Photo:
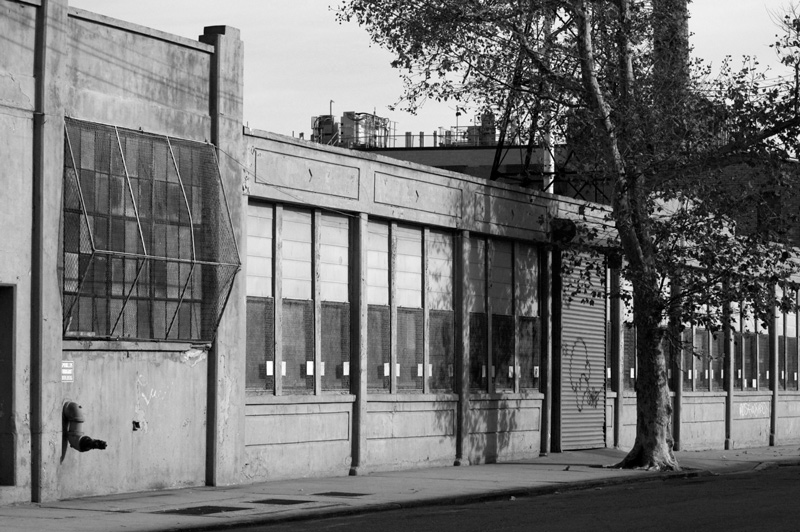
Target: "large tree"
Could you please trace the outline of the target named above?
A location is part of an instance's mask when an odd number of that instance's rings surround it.
[[[690,60],[688,0],[345,0],[339,10],[341,20],[355,20],[369,32],[374,42],[393,52],[405,82],[405,108],[415,110],[427,99],[465,101],[495,113],[516,141],[534,146],[550,136],[571,145],[579,156],[579,170],[612,189],[610,223],[616,230],[613,242],[588,241],[600,234],[592,227],[580,232],[582,243],[619,251],[624,276],[632,286],[632,308],[637,337],[637,432],[635,444],[620,466],[667,470],[679,468],[672,451],[671,409],[663,340],[679,348],[684,326],[698,324],[715,331],[730,326],[733,313],[751,314],[766,322],[777,304],[786,310],[794,304],[788,290],[779,293],[775,286],[788,282],[797,269],[792,211],[798,186],[795,156],[800,125],[793,81],[767,80],[748,63],[735,70],[728,62],[715,77],[702,63]],[[797,43],[785,37],[776,46],[785,57],[795,57]]]

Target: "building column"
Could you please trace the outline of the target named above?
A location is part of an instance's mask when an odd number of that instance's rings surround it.
[[[468,420],[470,413],[469,391],[470,385],[469,334],[469,299],[466,293],[469,282],[469,273],[468,268],[469,262],[470,246],[469,231],[461,231],[456,240],[456,246],[454,257],[455,273],[454,277],[455,307],[455,328],[456,334],[455,351],[457,376],[456,383],[458,395],[458,409],[456,419],[456,456],[454,466],[469,465],[469,437]]]
[[[367,450],[368,392],[368,315],[367,282],[368,216],[362,213],[358,218],[353,232],[352,261],[352,276],[351,299],[356,310],[351,314],[353,319],[351,325],[352,336],[351,345],[352,361],[351,374],[353,378],[350,391],[355,395],[352,419],[352,442],[350,475],[355,476],[361,473],[366,463]]]
[[[245,348],[246,297],[244,276],[239,273],[234,281],[208,362],[206,484],[219,486],[240,483],[245,451]],[[237,242],[243,250],[245,240],[243,232],[246,222],[246,196],[242,194],[242,170],[239,163],[245,160],[246,152],[243,139],[243,46],[238,29],[225,26],[206,27],[200,41],[215,47],[211,58],[210,95],[211,142],[216,146],[220,173]]]
[[[62,393],[60,379],[60,370],[62,354],[62,323],[61,292],[58,277],[58,263],[63,181],[64,133],[64,103],[62,99],[64,76],[65,52],[67,48],[68,6],[66,0],[43,0],[37,9],[34,51],[34,88],[32,189],[33,195],[32,213],[30,362],[31,424],[31,500],[37,503],[59,499],[58,467],[62,443]]]

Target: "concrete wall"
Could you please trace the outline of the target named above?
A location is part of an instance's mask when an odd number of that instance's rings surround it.
[[[0,244],[0,285],[15,288],[13,357],[14,385],[12,404],[0,407],[0,431],[13,427],[15,462],[14,486],[0,486],[0,502],[37,501],[114,492],[227,482],[237,477],[244,454],[243,407],[243,357],[239,355],[243,334],[235,308],[223,320],[226,328],[214,350],[194,350],[187,344],[66,341],[63,352],[59,260],[64,149],[64,116],[184,139],[212,142],[242,158],[242,47],[237,30],[218,26],[207,31],[204,44],[68,7],[67,0],[0,0],[0,28],[4,53],[0,55],[0,152],[1,160],[0,226],[16,236]],[[80,403],[88,414],[87,433],[109,442],[109,450],[80,453],[64,447],[61,409],[67,399]],[[223,182],[234,193],[233,216],[241,215],[240,176],[238,165],[221,164]],[[73,362],[75,381],[62,381],[61,360]],[[209,437],[207,419],[214,419],[215,433]],[[217,428],[234,436],[219,436]]]
[[[749,394],[734,397],[733,408],[733,418],[731,426],[731,437],[734,448],[765,446],[770,444],[771,393],[756,394],[748,393]],[[792,418],[787,420],[780,419],[778,426],[782,428],[791,428]],[[796,412],[798,404],[792,402],[783,402],[787,408],[787,415],[793,406]],[[794,438],[800,437],[799,433],[795,432]],[[792,434],[784,429],[784,434]]]
[[[352,425],[352,396],[333,395],[311,401],[307,398],[288,397],[274,398],[268,402],[259,400],[258,396],[248,397],[246,410],[245,441],[245,461],[239,482],[254,482],[287,478],[346,475],[351,465]]]
[[[202,485],[205,479],[206,431],[206,408],[204,403],[208,357],[205,350],[193,348],[188,344],[64,341],[63,360],[73,362],[75,381],[62,384],[64,401],[74,400],[80,403],[86,419],[83,428],[86,435],[107,441],[109,447],[104,451],[77,452],[69,447],[64,439],[61,445],[59,498],[71,498],[103,493],[126,492]]]
[[[777,416],[778,414],[777,443],[780,445],[792,443],[796,443],[800,441],[800,395],[796,393],[788,393],[779,398]]]
[[[244,480],[342,472],[347,459],[355,460],[344,453],[345,421],[352,423],[352,435],[364,433],[363,441],[354,436],[352,452],[360,454],[357,471],[370,471],[452,464],[457,458],[459,439],[463,438],[462,458],[470,464],[536,456],[541,448],[542,395],[535,393],[478,394],[468,397],[468,413],[459,427],[459,395],[454,394],[403,393],[367,394],[364,387],[365,404],[363,417],[358,412],[357,395],[348,395],[356,406],[352,418],[346,418],[340,404],[330,405],[328,395],[296,396],[247,391],[247,463],[243,476]],[[245,130],[249,167],[245,189],[251,199],[262,199],[289,206],[293,204],[365,215],[370,218],[399,223],[406,222],[433,229],[440,228],[457,235],[459,230],[506,237],[530,243],[546,241],[550,213],[555,213],[552,196],[520,194],[517,188],[499,184],[491,184],[464,175],[369,154],[314,144],[264,132]],[[349,264],[358,264],[359,247],[355,245]],[[312,422],[318,428],[310,441],[308,429]]]
[[[0,505],[26,499],[30,495],[31,472],[30,380],[31,376],[30,341],[31,319],[31,300],[32,220],[29,207],[33,204],[33,187],[32,183],[34,87],[33,55],[34,51],[36,6],[24,3],[1,1],[0,6],[0,30],[3,52],[0,56],[0,132],[0,159],[3,163],[0,167],[0,225],[5,235],[14,235],[19,238],[3,238],[0,244],[0,284],[14,289],[14,304],[12,353],[4,353],[2,358],[9,357],[14,370],[12,383],[11,404],[0,404],[0,431],[13,447],[14,485],[0,487]],[[10,450],[4,446],[3,452]]]
[[[681,428],[681,450],[718,449],[724,447],[725,437],[725,395],[717,393],[702,394],[685,392],[683,396]]]

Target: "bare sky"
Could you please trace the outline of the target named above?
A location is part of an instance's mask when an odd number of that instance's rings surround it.
[[[339,25],[328,5],[338,5],[335,0],[113,0],[71,0],[72,6],[190,38],[196,39],[205,26],[226,25],[240,28],[245,46],[244,118],[250,127],[289,135],[310,132],[312,115],[328,114],[332,99],[333,113],[340,116],[343,111],[374,112],[397,122],[397,133],[408,131],[430,133],[438,127],[455,126],[455,104],[427,103],[417,116],[387,110],[387,106],[396,101],[403,89],[397,73],[388,65],[393,58],[388,52],[370,45],[367,33],[354,24]],[[774,52],[768,47],[778,30],[768,14],[787,6],[787,0],[694,0],[690,5],[692,17],[690,23],[696,55],[718,65],[724,56],[756,55],[763,65],[776,65]],[[466,125],[471,117],[461,116],[459,125]]]

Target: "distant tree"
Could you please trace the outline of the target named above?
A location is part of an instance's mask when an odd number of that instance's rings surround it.
[[[337,13],[341,20],[355,20],[367,30],[375,43],[393,52],[405,82],[404,107],[414,111],[427,99],[469,101],[495,111],[506,123],[512,115],[529,143],[538,142],[544,132],[553,132],[560,141],[571,141],[581,153],[581,167],[597,179],[610,183],[613,193],[610,217],[616,235],[600,242],[601,231],[588,226],[579,231],[578,243],[620,252],[624,276],[632,287],[632,308],[637,337],[637,427],[635,444],[619,466],[671,470],[680,468],[672,451],[672,411],[662,339],[678,347],[684,326],[691,324],[717,331],[730,326],[733,310],[769,321],[776,306],[786,309],[795,307],[789,290],[778,292],[775,286],[788,283],[798,269],[796,220],[799,174],[795,158],[800,127],[794,80],[768,80],[751,61],[734,70],[729,60],[715,78],[704,64],[689,59],[688,0],[345,0]],[[798,41],[785,37],[775,45],[787,66],[797,65]],[[796,16],[785,19],[791,31],[798,27]]]

